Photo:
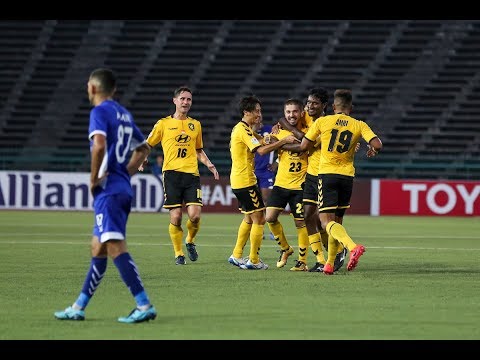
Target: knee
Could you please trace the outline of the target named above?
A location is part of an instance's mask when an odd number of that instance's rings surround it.
[[[198,223],[200,220],[200,214],[195,214],[189,217],[189,218],[192,223]]]

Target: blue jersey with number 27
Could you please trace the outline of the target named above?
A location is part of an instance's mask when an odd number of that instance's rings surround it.
[[[89,130],[90,148],[92,147],[94,134],[101,134],[106,137],[107,149],[100,169],[99,176],[108,173],[106,180],[100,186],[95,189],[94,198],[120,193],[124,193],[132,195],[132,191],[129,174],[126,167],[129,161],[132,151],[145,142],[145,137],[136,125],[130,112],[117,102],[113,100],[106,100],[91,110],[90,115]]]

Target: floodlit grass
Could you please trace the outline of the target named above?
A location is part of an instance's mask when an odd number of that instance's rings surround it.
[[[128,247],[138,266],[147,291],[158,312],[157,319],[147,323],[131,325],[118,323],[117,317],[127,315],[135,306],[133,298],[121,280],[113,262],[109,262],[106,275],[86,311],[86,320],[82,322],[57,321],[52,313],[72,304],[81,289],[90,260],[89,247],[93,218],[92,213],[0,211],[0,340],[91,339],[248,339],[480,339],[480,247],[479,218],[430,217],[375,217],[346,215],[344,224],[355,242],[364,244],[367,250],[355,271],[347,273],[344,268],[335,276],[326,276],[320,273],[301,273],[288,271],[297,255],[297,250],[283,269],[276,269],[278,245],[269,239],[267,227],[260,257],[271,267],[266,271],[243,271],[227,263],[235,242],[237,229],[242,218],[240,214],[203,214],[200,231],[197,237],[198,262],[176,267],[168,232],[169,214],[131,214],[128,226]],[[296,233],[290,216],[282,214],[281,219],[290,243],[296,248]],[[309,253],[309,266],[315,262],[314,255]]]

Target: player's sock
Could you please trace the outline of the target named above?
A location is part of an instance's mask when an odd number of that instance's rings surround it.
[[[323,251],[321,238],[319,233],[314,233],[316,234],[310,235],[309,234],[308,238],[312,251],[316,257],[316,262],[318,262],[322,264],[325,264],[325,259]]]
[[[104,276],[106,271],[108,258],[92,257],[89,269],[86,276],[83,287],[79,296],[75,302],[72,307],[77,310],[81,310],[85,309],[100,283]]]
[[[195,237],[199,230],[200,225],[200,221],[199,219],[197,223],[193,222],[189,219],[188,219],[186,224],[188,232],[187,231],[186,242],[188,243],[192,243],[195,241]]]
[[[283,226],[278,220],[274,222],[268,222],[268,226],[270,230],[274,235],[275,239],[282,250],[288,250],[290,246],[289,245],[285,236]]]
[[[264,225],[254,224],[252,224],[252,227],[250,233],[250,250],[249,257],[252,263],[257,264],[259,261],[259,254],[262,242]]]
[[[307,257],[309,245],[309,238],[306,227],[304,226],[300,228],[297,228],[298,246],[298,260],[304,262],[306,265],[307,261]]]
[[[245,222],[245,220],[242,220],[238,230],[236,243],[233,252],[233,256],[237,258],[241,258],[243,255],[243,250],[250,236],[250,232],[253,224]]]
[[[174,225],[170,223],[169,226],[169,234],[173,245],[175,256],[176,257],[180,256],[180,255],[184,256],[184,254],[182,248],[183,230],[180,226]]]
[[[137,306],[145,306],[150,304],[149,300],[140,277],[139,271],[134,261],[128,252],[121,254],[114,259],[114,263],[118,270],[120,274],[122,279],[131,293],[134,297],[137,304]]]
[[[343,225],[334,221],[331,221],[327,224],[326,229],[327,233],[332,236],[338,241],[342,243],[350,252],[356,245],[356,244],[347,233],[345,227],[344,229]]]

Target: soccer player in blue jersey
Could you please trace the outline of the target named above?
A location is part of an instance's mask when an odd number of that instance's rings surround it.
[[[120,323],[137,323],[155,319],[157,314],[144,288],[137,266],[127,250],[126,239],[126,226],[131,207],[133,194],[130,179],[151,151],[145,142],[145,137],[136,125],[130,112],[112,98],[116,90],[116,76],[110,69],[98,68],[91,73],[88,83],[88,96],[93,108],[90,113],[89,133],[91,157],[90,189],[94,199],[94,224],[91,245],[92,259],[81,292],[73,304],[65,309],[54,313],[55,318],[62,320],[85,320],[85,310],[106,272],[108,257],[111,257],[123,280],[136,301],[136,306],[128,316],[117,318]]]

